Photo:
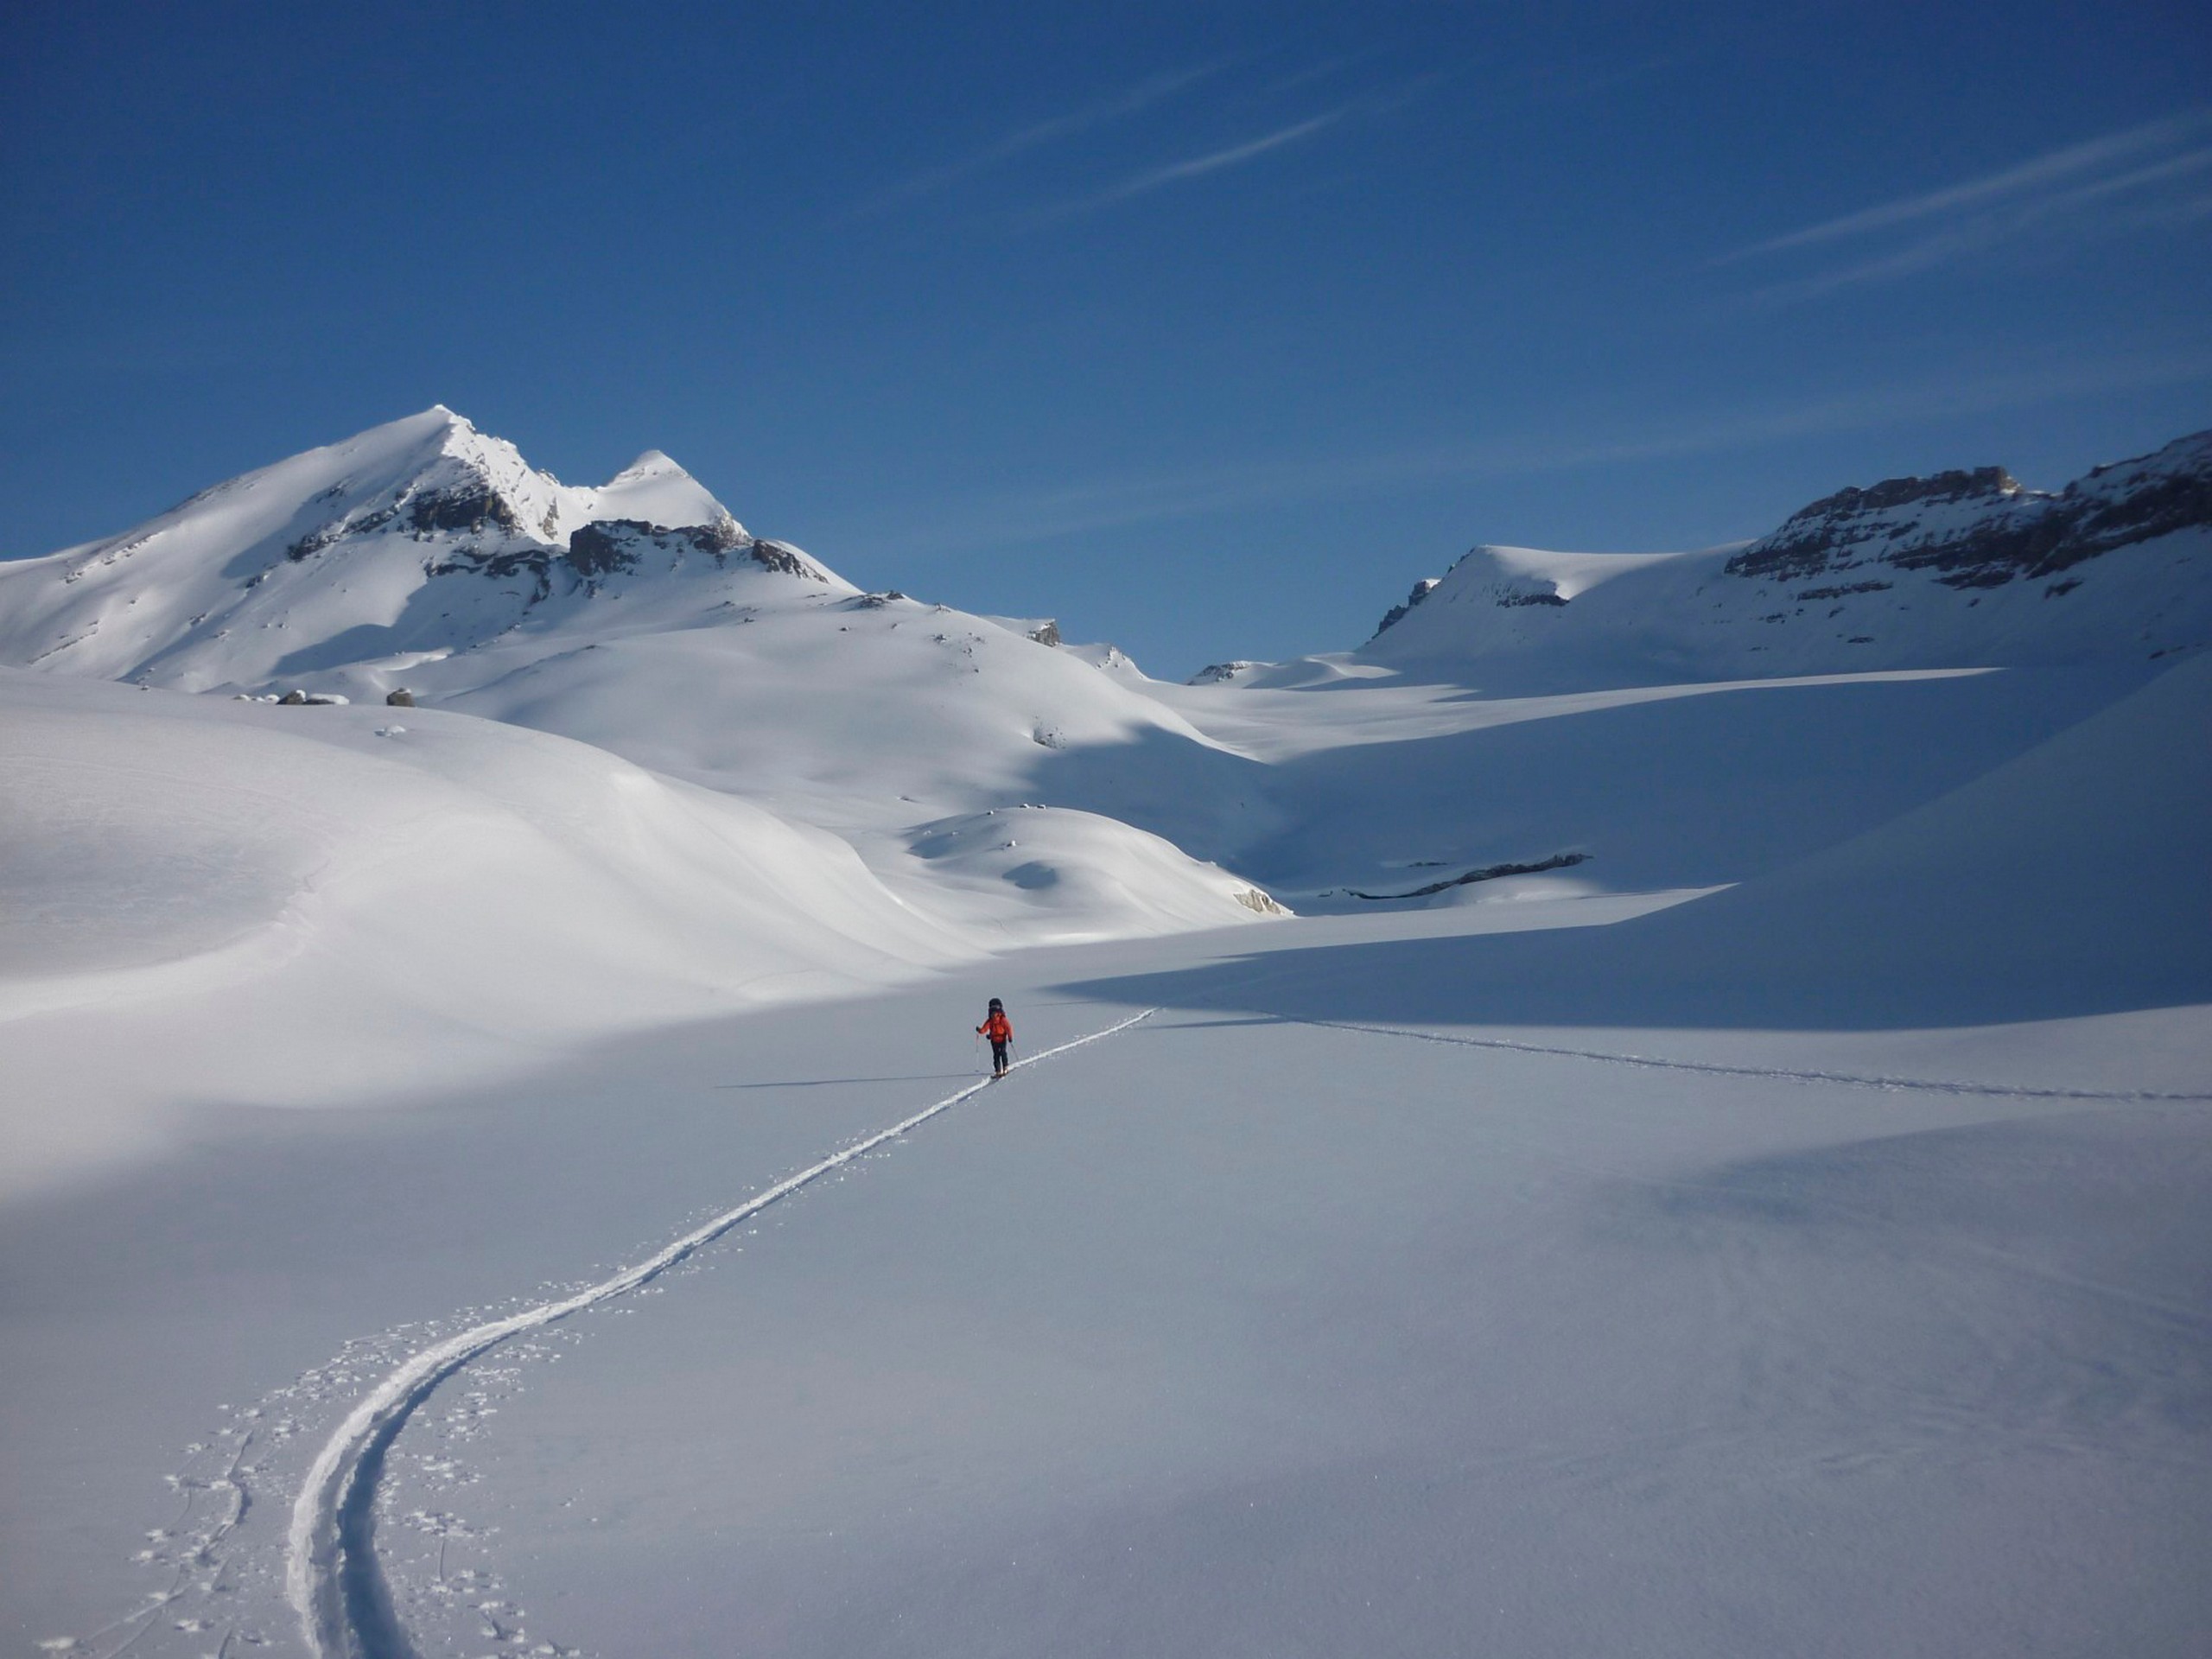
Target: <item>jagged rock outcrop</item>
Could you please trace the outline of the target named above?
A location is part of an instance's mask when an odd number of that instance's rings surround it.
[[[2212,432],[2178,441],[2150,456],[2097,469],[2056,493],[2025,490],[2003,467],[1991,467],[1885,481],[1869,488],[1844,490],[1804,508],[1771,534],[1727,561],[1728,575],[1793,582],[1836,577],[1877,565],[1900,570],[1929,570],[1945,586],[1965,589],[1999,588],[2015,580],[2041,581],[2118,549],[2186,529],[2212,525]]]
[[[1237,659],[1231,661],[1207,665],[1189,678],[1185,683],[1194,686],[1232,683],[1241,675],[1263,664],[1249,659]]]
[[[1378,636],[1401,621],[1417,606],[1440,585],[1442,578],[1424,578],[1415,582],[1405,601],[1391,607],[1385,614],[1375,630],[1375,635]]]
[[[2001,467],[1979,467],[1840,490],[1800,510],[1765,537],[1743,546],[1675,554],[1589,554],[1486,545],[1473,549],[1439,584],[1422,583],[1361,652],[1382,665],[1520,688],[2091,661],[2106,658],[2156,661],[2212,645],[2212,431],[2178,440],[2150,454],[2097,468],[2056,493],[2027,489]]]

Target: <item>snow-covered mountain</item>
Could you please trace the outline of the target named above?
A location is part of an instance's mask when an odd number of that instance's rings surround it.
[[[1032,785],[1034,758],[1148,742],[1179,758],[1212,751],[1196,727],[1144,695],[1142,677],[1048,645],[1049,625],[976,617],[893,594],[867,594],[789,545],[755,537],[672,460],[652,451],[602,487],[569,487],[440,407],[223,483],[129,532],[0,570],[0,1027],[46,1032],[63,1056],[92,1010],[136,1007],[162,1063],[118,1050],[104,1096],[119,1107],[175,1095],[306,1102],[391,1088],[427,1067],[511,1065],[544,1046],[745,1004],[848,994],[1012,947],[1257,923],[1281,911],[1255,883],[1065,790],[1046,804]],[[84,1077],[78,1062],[17,1071],[18,1097],[65,1109]],[[245,996],[270,1041],[206,1044],[216,1007]],[[371,708],[267,706],[290,689]]]
[[[1050,620],[984,618],[892,593],[866,594],[789,544],[755,537],[672,460],[652,451],[603,487],[568,487],[442,406],[230,480],[120,536],[0,568],[0,664],[182,690],[265,696],[289,691],[379,702],[391,693],[578,738],[659,770],[798,810],[815,823],[900,830],[1021,800],[1036,757],[1064,749],[1154,741],[1182,753],[1211,747],[1187,720],[1147,694],[1149,683],[1112,649],[1063,648]]]
[[[1660,556],[1569,553],[1478,545],[1445,578],[1421,582],[1356,655],[1358,660],[1423,676],[1469,673],[1487,688],[1548,689],[1941,667],[2069,663],[2121,658],[2151,662],[2212,643],[2212,431],[2181,439],[2149,455],[2099,468],[2055,493],[2028,489],[1994,466],[1846,489],[1803,508],[1770,534],[1748,544]]]
[[[1841,491],[1754,543],[1681,555],[1605,555],[1479,547],[1440,582],[1423,582],[1364,648],[1292,664],[1224,663],[1188,687],[1154,683],[1112,647],[1065,645],[1050,620],[982,617],[895,593],[867,594],[787,544],[753,537],[705,488],[656,451],[599,489],[566,486],[442,406],[232,480],[122,536],[0,569],[0,663],[183,690],[308,693],[376,702],[404,688],[420,703],[566,736],[844,838],[893,889],[923,897],[980,873],[1063,937],[1160,912],[1141,897],[1084,919],[1079,893],[1141,889],[1160,837],[1197,861],[1192,880],[1324,909],[1436,887],[1445,903],[1468,874],[1589,855],[1574,880],[1676,887],[1741,877],[1821,832],[1920,800],[1942,780],[1879,733],[1925,717],[1903,696],[1855,696],[1832,720],[1888,759],[1835,801],[1818,743],[1739,706],[1662,709],[1690,686],[1885,671],[2101,664],[2114,676],[2015,685],[1973,721],[1987,742],[1949,753],[1966,777],[2091,709],[2212,633],[2212,434],[2097,473],[2056,495],[2025,490],[1994,468]],[[1669,817],[1586,786],[1657,751],[1719,757],[1695,811],[1672,833]],[[1079,813],[1048,884],[1033,866],[1046,817],[1020,836],[994,834],[992,814],[1043,803]],[[1758,753],[1764,778],[1799,781],[1737,808],[1740,757]],[[1586,694],[1637,689],[1605,716]],[[1939,694],[1960,709],[1988,698],[1965,686]],[[1556,696],[1470,701],[1463,688]],[[1827,802],[1811,822],[1780,801]]]
[[[1113,648],[851,583],[738,523],[664,456],[577,491],[438,410],[225,485],[134,532],[0,573],[0,1627],[52,1654],[616,1652],[1327,1651],[2190,1651],[2202,1624],[2212,1078],[2212,658],[2204,639],[2203,439],[2044,497],[1973,473],[1842,493],[1755,544],[1660,557],[1479,550],[1359,652],[1155,683]],[[991,1083],[970,1032],[991,995],[1014,1014],[1020,1065]]]
[[[125,533],[36,559],[0,564],[0,662],[193,690],[260,687],[340,667],[441,658],[523,628],[543,633],[581,620],[672,628],[765,590],[848,594],[853,588],[791,547],[756,538],[676,462],[652,450],[599,488],[571,487],[529,466],[515,448],[441,406],[221,483]]]
[[[1908,810],[2046,740],[2212,634],[2212,435],[2097,473],[2056,496],[2025,490],[1994,469],[1841,492],[1755,543],[1698,554],[1627,556],[1478,548],[1356,652],[1287,664],[1226,663],[1187,687],[1154,682],[1112,647],[1065,645],[1050,620],[982,617],[896,593],[865,593],[789,545],[756,537],[677,463],[654,451],[599,488],[567,486],[442,406],[221,484],[130,532],[0,570],[0,714],[13,710],[15,753],[51,766],[57,698],[26,690],[44,677],[133,683],[154,695],[211,691],[232,714],[214,723],[149,711],[150,733],[190,733],[205,777],[270,775],[263,753],[301,754],[365,801],[380,777],[404,802],[423,793],[396,763],[470,715],[588,747],[475,742],[489,801],[439,797],[438,813],[512,815],[563,836],[558,772],[604,830],[625,791],[703,786],[753,810],[764,847],[825,834],[856,857],[868,893],[810,877],[785,881],[803,913],[823,888],[825,941],[849,935],[854,905],[880,910],[887,938],[917,917],[953,952],[1230,924],[1274,912],[1491,902],[1510,895],[1677,890],[1743,880]],[[268,926],[329,854],[274,853],[252,815],[210,811],[183,773],[157,785],[135,758],[142,839],[179,815],[225,825],[195,861],[263,868],[272,903],[217,907],[232,934]],[[160,918],[218,889],[179,880],[123,916],[78,969],[103,974],[214,948],[173,938]],[[67,848],[123,825],[124,796],[87,785],[22,798],[19,842]],[[692,952],[689,984],[725,987],[748,972],[740,902],[716,944]],[[294,689],[359,703],[405,690],[416,712],[260,710],[231,702]],[[665,886],[626,835],[606,833],[595,857],[641,895]],[[96,772],[120,711],[73,721]],[[50,943],[18,940],[21,972],[52,968]],[[422,893],[451,890],[454,875],[433,860],[416,873]],[[1941,677],[1990,665],[2024,670],[2000,684]],[[518,916],[539,902],[519,880],[501,902]],[[657,898],[630,918],[647,937],[662,925]],[[1702,695],[1751,683],[1777,688],[1770,698]],[[1933,750],[1916,735],[1940,721],[1957,734]],[[1828,758],[1844,742],[1861,759],[1846,778]],[[1868,680],[1865,670],[1910,671],[1910,685]],[[1838,685],[1792,688],[1787,676],[1844,677]]]

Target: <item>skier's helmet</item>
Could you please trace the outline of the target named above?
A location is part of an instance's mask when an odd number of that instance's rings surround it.
[[[1001,999],[995,997],[989,1000],[988,1011],[995,1013],[1003,1012],[1003,1005]]]

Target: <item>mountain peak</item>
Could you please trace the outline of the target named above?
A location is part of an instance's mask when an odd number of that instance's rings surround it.
[[[348,657],[462,651],[528,622],[537,627],[613,605],[632,615],[645,596],[665,616],[726,615],[734,588],[769,575],[842,591],[842,581],[782,543],[756,542],[713,495],[661,450],[647,450],[604,486],[570,487],[442,404],[232,479],[119,536],[0,569],[0,661],[119,678],[149,674],[181,687],[255,683],[315,671]]]
[[[640,454],[610,482],[616,482],[648,477],[668,476],[690,477],[685,469],[664,452],[658,449],[647,449]]]
[[[683,467],[662,451],[649,448],[599,489],[576,493],[586,500],[589,518],[596,520],[634,522],[664,528],[698,527],[737,529],[734,516]]]

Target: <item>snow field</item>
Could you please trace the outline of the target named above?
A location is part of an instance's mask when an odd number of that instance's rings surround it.
[[[1576,1031],[1573,1054],[1502,1052],[1301,1024],[1299,996],[1361,989],[1405,1011],[1440,983],[1483,998],[1483,962],[1548,912],[1602,920],[1620,900],[1365,917],[1036,953],[976,979],[855,1005],[804,1005],[620,1045],[538,1084],[417,1110],[403,1131],[278,1142],[242,1123],[220,1160],[149,1170],[97,1207],[160,1217],[185,1176],[229,1223],[215,1251],[187,1212],[162,1224],[199,1243],[149,1281],[139,1248],[48,1241],[73,1205],[0,1253],[26,1274],[67,1251],[73,1313],[11,1350],[10,1396],[50,1423],[102,1351],[136,1352],[149,1291],[230,1325],[252,1350],[327,1354],[302,1322],[358,1332],[607,1261],[714,1193],[798,1167],[965,1063],[984,995],[1006,994],[1031,1047],[1096,1030],[1159,982],[1208,988],[1125,1037],[994,1090],[889,1158],[859,1157],[649,1298],[589,1313],[565,1341],[435,1395],[391,1446],[375,1536],[400,1623],[431,1650],[475,1651],[487,1628],[565,1647],[721,1651],[734,1630],[787,1651],[1116,1649],[1426,1650],[1480,1640],[1538,1653],[1653,1638],[1704,1651],[2059,1651],[2089,1627],[2122,1630],[2139,1652],[2180,1651],[2203,1460],[2188,1402],[2206,1361],[2186,1287],[2208,1249],[2191,1202],[2204,1154],[2202,1106],[2004,1096],[2007,1084],[2172,1091],[2203,1071],[2201,1017],[2158,1010],[1968,1033]],[[270,1565],[284,1505],[257,1503],[213,1582],[193,1579],[133,1651],[188,1653],[212,1608],[284,1647]],[[249,1461],[280,1496],[340,1418],[423,1340],[396,1331],[268,1405],[294,1432]],[[1695,901],[1575,933],[1599,1012],[1605,961]],[[188,1424],[216,1394],[200,1357],[159,1389],[134,1380],[118,1429],[168,1396]],[[1454,952],[1377,984],[1362,954],[1395,939]],[[302,1235],[276,1192],[359,1192]],[[432,1338],[520,1310],[439,1316]],[[19,1491],[53,1485],[19,1444]],[[118,1446],[110,1485],[149,1466]],[[2100,1516],[2086,1550],[2065,1516]],[[1900,1077],[1982,1090],[1880,1087]]]
[[[509,1340],[638,1291],[742,1223],[830,1173],[906,1134],[983,1090],[988,1082],[962,1089],[906,1119],[830,1154],[681,1236],[647,1259],[557,1301],[542,1304],[470,1328],[422,1349],[371,1389],[318,1452],[295,1500],[286,1554],[286,1589],[311,1650],[319,1656],[404,1648],[406,1635],[390,1613],[389,1599],[373,1559],[373,1509],[384,1453],[411,1414],[437,1384],[479,1356]],[[1149,1011],[1014,1062],[1024,1068],[1122,1032],[1149,1016]]]
[[[130,534],[0,574],[0,1628],[16,1646],[99,1656],[553,1652],[2061,1654],[2193,1652],[2208,1580],[2212,1139],[2212,661],[2202,658],[2202,527],[2107,553],[2064,589],[1953,589],[1926,571],[1814,601],[1761,581],[1705,593],[1729,551],[1651,558],[1487,549],[1363,651],[1166,687],[1113,651],[852,585],[779,548],[754,559],[719,503],[657,452],[599,490],[574,490],[440,409],[224,485]],[[1023,1056],[1065,1056],[986,1088],[971,1031],[990,994],[1008,998]],[[284,708],[82,678],[127,674],[169,687],[338,694],[353,707]],[[1894,541],[1970,512],[1940,500],[1874,526]],[[1466,871],[1567,856],[1571,868],[1452,886]]]
[[[848,841],[740,797],[667,779],[576,741],[436,709],[283,709],[0,671],[0,1015],[16,1063],[3,1126],[11,1154],[1,1183],[19,1191],[157,1146],[177,1103],[198,1099],[298,1106],[362,1098],[519,1067],[593,1037],[764,1003],[851,993],[1038,939],[1110,937],[1258,919],[1247,884],[1116,821],[1064,811],[1022,811],[938,829],[919,856],[893,836],[868,842],[884,874],[872,873]],[[127,1046],[101,1040],[125,1009],[134,1036]]]
[[[2205,1450],[2191,1423],[2207,1380],[2207,1333],[2185,1287],[2208,1243],[2191,1204],[2208,1154],[2201,1109],[2107,1107],[1738,1076],[1628,1071],[1569,1057],[1481,1054],[1358,1033],[1167,1015],[1055,1082],[1049,1099],[1001,1098],[751,1242],[746,1257],[676,1287],[509,1402],[459,1509],[529,1543],[498,1555],[532,1638],[607,1649],[641,1628],[681,1652],[747,1641],[789,1652],[1424,1652],[1491,1646],[1525,1651],[2066,1652],[2108,1630],[2140,1652],[2185,1651],[2203,1544]]]

